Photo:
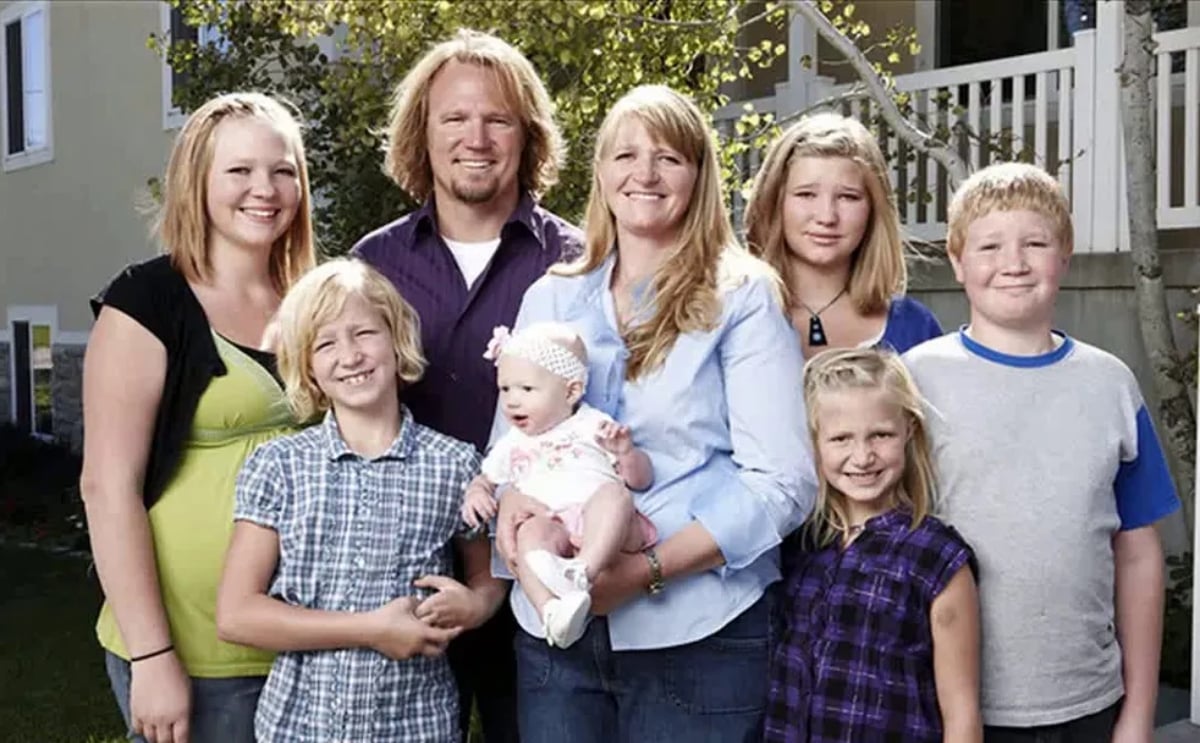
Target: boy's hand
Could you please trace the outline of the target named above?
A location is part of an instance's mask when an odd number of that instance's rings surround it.
[[[458,628],[439,628],[422,621],[414,613],[419,601],[415,597],[400,597],[371,612],[368,616],[373,628],[370,647],[394,660],[402,660],[421,655],[430,657],[439,655],[445,651],[447,644],[462,631]]]
[[[1132,715],[1120,715],[1113,730],[1112,743],[1153,743],[1153,723],[1135,720]]]
[[[495,517],[498,511],[498,507],[492,495],[491,489],[477,479],[472,481],[465,492],[461,514],[464,521],[473,528]]]
[[[429,575],[416,579],[412,585],[421,588],[431,589],[437,592],[422,601],[415,608],[415,617],[433,627],[459,631],[476,627],[483,623],[489,615],[489,608],[486,601],[465,585],[449,577],[441,575]]]
[[[600,446],[613,455],[619,457],[627,454],[634,449],[633,443],[629,427],[613,421],[605,421],[597,428],[596,439]]]

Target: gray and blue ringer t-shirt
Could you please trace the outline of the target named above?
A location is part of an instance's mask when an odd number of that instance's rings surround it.
[[[1061,334],[1061,345],[1049,353],[1032,357],[1006,355],[980,345],[961,330],[912,348],[903,358],[928,402],[938,479],[938,510],[972,545],[978,558],[982,629],[982,713],[986,725],[1028,727],[1068,722],[1106,708],[1122,696],[1121,655],[1115,631],[1113,537],[1118,531],[1148,526],[1180,507],[1164,457],[1133,373],[1115,356]]]

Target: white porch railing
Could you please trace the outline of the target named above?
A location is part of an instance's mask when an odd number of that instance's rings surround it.
[[[912,114],[930,129],[942,128],[950,142],[973,170],[998,160],[1018,158],[1040,164],[1059,179],[1072,202],[1077,251],[1113,252],[1128,249],[1123,156],[1120,131],[1118,66],[1121,62],[1121,3],[1098,3],[1096,29],[1076,33],[1073,47],[976,64],[897,76],[896,90],[908,94]],[[1157,214],[1160,229],[1200,228],[1200,26],[1155,34],[1159,74],[1155,101],[1158,181]],[[775,96],[730,104],[715,114],[718,131],[729,137],[747,103],[782,120],[825,102],[873,127],[890,161],[902,219],[910,236],[926,240],[944,239],[946,205],[950,195],[945,171],[932,160],[913,151],[879,122],[877,108],[870,101],[838,99],[853,91],[853,85],[834,86],[830,80],[803,72],[777,87]],[[795,18],[789,40],[801,52],[817,48]],[[738,165],[747,178],[757,169],[759,153],[751,150]],[[735,212],[741,214],[741,198],[735,197]],[[793,52],[789,69],[799,69]]]

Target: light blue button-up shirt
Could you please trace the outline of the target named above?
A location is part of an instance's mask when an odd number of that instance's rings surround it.
[[[584,401],[631,427],[635,444],[648,454],[654,467],[654,484],[648,491],[634,494],[636,508],[652,520],[664,541],[695,519],[712,535],[726,561],[724,567],[670,580],[660,595],[640,597],[614,611],[607,619],[614,650],[649,649],[681,645],[710,636],[757,601],[769,584],[779,579],[778,544],[807,517],[815,499],[816,487],[802,395],[802,355],[796,334],[783,313],[766,275],[732,282],[723,292],[723,311],[713,331],[680,334],[662,366],[632,382],[624,379],[627,351],[619,334],[610,286],[613,257],[588,275],[573,277],[547,275],[532,285],[526,294],[516,322],[517,329],[541,320],[569,323],[583,338],[589,353],[589,380]],[[524,631],[542,637],[540,617],[519,586],[512,593],[513,610]],[[493,437],[505,427],[499,415]]]

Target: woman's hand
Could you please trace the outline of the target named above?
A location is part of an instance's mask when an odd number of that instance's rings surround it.
[[[621,553],[614,561],[593,580],[590,593],[592,600],[591,612],[598,616],[603,616],[634,599],[644,594],[650,580],[650,570],[648,558],[640,553]]]
[[[496,546],[501,556],[505,561],[511,574],[517,576],[516,530],[521,523],[535,516],[549,515],[550,511],[545,505],[514,487],[508,487],[501,493],[497,519]]]
[[[130,716],[132,732],[145,738],[148,743],[187,743],[189,739],[189,726],[191,707],[191,682],[174,651],[131,664],[130,701]]]
[[[472,629],[482,624],[491,614],[489,601],[457,580],[443,575],[429,575],[416,579],[412,585],[421,588],[431,589],[436,592],[416,605],[415,614],[417,618],[434,627],[459,630]]]

